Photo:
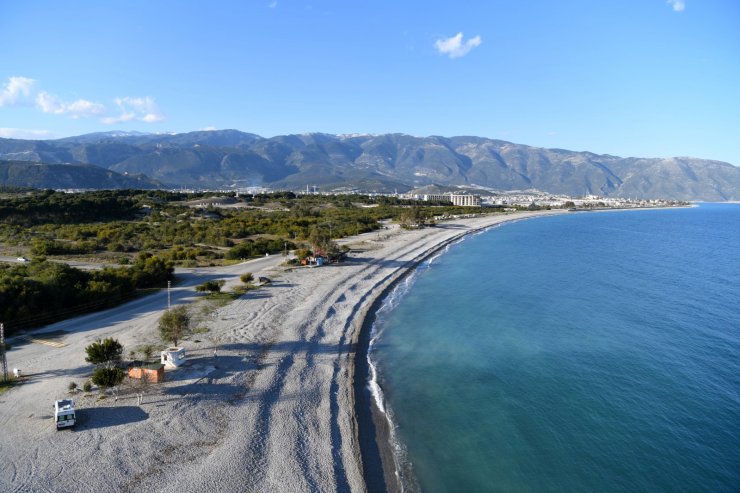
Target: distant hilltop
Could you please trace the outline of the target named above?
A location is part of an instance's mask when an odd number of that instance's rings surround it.
[[[153,134],[119,131],[90,134],[55,140],[0,139],[0,171],[0,185],[54,187],[54,176],[65,177],[64,188],[76,180],[85,181],[85,188],[121,188],[137,182],[147,187],[239,188],[261,186],[276,189],[304,190],[308,184],[322,191],[353,189],[368,192],[402,192],[432,184],[506,190],[534,188],[551,193],[578,196],[593,194],[609,197],[719,201],[740,200],[740,169],[728,163],[688,157],[654,158],[622,157],[564,150],[540,148],[480,137],[416,137],[403,134],[332,134],[312,133],[265,138],[236,130],[216,130],[173,134]],[[33,181],[43,173],[22,171],[21,162],[49,165],[76,166],[74,173],[64,173],[64,168],[47,168],[43,184]],[[106,169],[109,174],[102,174],[90,167],[83,164]],[[8,169],[14,170],[11,181]]]

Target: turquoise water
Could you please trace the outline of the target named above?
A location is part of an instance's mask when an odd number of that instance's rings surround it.
[[[464,240],[422,268],[391,295],[378,315],[371,353],[390,418],[394,424],[398,458],[406,487],[431,491],[740,491],[740,205],[709,204],[691,209],[571,214],[510,223]]]

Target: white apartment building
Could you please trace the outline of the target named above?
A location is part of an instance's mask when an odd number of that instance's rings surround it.
[[[481,200],[480,196],[474,195],[454,195],[454,194],[449,197],[453,205],[458,206],[481,207]]]
[[[445,194],[427,194],[420,196],[421,200],[439,202],[448,202],[456,206],[460,206],[481,207],[481,199],[478,195],[462,194],[453,194],[447,193]]]

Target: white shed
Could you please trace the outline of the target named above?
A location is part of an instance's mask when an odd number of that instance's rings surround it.
[[[161,363],[167,368],[177,368],[182,365],[185,361],[185,348],[179,347],[170,347],[165,350],[161,351]]]

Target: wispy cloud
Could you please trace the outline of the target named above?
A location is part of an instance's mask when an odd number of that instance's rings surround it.
[[[24,77],[10,76],[8,81],[0,92],[0,107],[13,105],[24,102],[30,97],[35,81],[34,79]]]
[[[37,94],[35,99],[37,107],[45,113],[58,114],[60,115],[65,114],[75,119],[83,117],[91,117],[104,115],[106,111],[106,107],[102,104],[83,99],[79,99],[70,103],[62,101],[56,96],[44,91],[42,91]]]
[[[9,128],[0,128],[0,137],[3,138],[28,139],[45,139],[53,137],[53,135],[50,131],[44,130]]]
[[[152,123],[164,120],[164,116],[153,98],[148,96],[146,97],[131,97],[115,98],[115,102],[120,112],[118,116],[105,117],[101,121],[106,124],[114,124],[132,121],[139,121],[148,123]]]
[[[162,121],[165,117],[153,97],[120,97],[114,99],[115,107],[111,108],[102,103],[80,98],[73,101],[66,101],[54,94],[40,88],[36,80],[25,77],[12,76],[8,78],[6,83],[0,89],[0,107],[7,106],[32,106],[44,113],[56,115],[64,115],[73,119],[97,117],[102,123],[111,124],[133,121],[152,123]],[[14,129],[4,129],[9,132]]]
[[[667,2],[666,3],[670,5],[674,11],[679,12],[680,12],[684,11],[685,7],[685,2],[682,0],[667,0]]]
[[[442,38],[437,40],[434,45],[436,50],[441,54],[449,56],[449,58],[456,58],[465,56],[474,48],[478,46],[482,43],[482,38],[478,35],[463,42],[463,33],[459,31],[456,35],[449,38]]]
[[[276,0],[272,0],[268,5],[269,8],[273,9],[277,7],[278,3],[278,1]]]

